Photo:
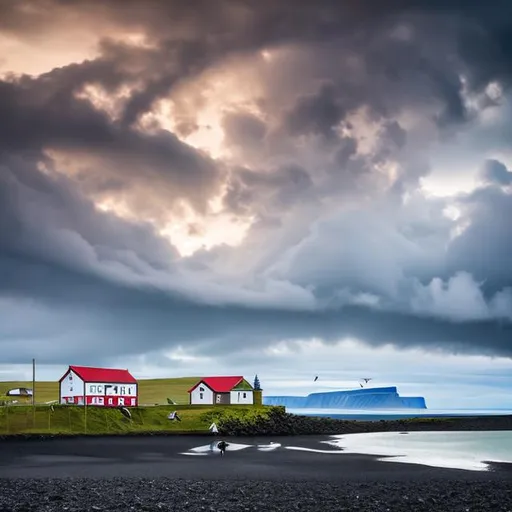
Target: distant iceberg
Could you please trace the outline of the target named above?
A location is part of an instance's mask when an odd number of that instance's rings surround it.
[[[396,387],[383,387],[381,388],[366,388],[353,390],[315,393],[310,394],[307,396],[263,396],[263,403],[266,405],[275,405],[284,406],[290,409],[299,409],[303,408],[314,409],[395,409],[427,409],[424,397],[401,397],[398,392]]]

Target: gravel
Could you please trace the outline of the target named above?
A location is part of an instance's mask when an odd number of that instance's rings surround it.
[[[65,511],[69,512],[114,511],[209,511],[213,512],[234,511],[335,511],[388,512],[415,511],[486,512],[512,512],[512,480],[466,482],[462,481],[438,480],[425,482],[345,483],[335,484],[302,482],[202,481],[163,479],[94,479],[0,480],[0,512],[36,512]]]

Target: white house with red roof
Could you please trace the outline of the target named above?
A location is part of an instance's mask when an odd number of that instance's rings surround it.
[[[215,404],[222,405],[248,404],[250,405],[254,404],[254,389],[243,376],[222,376],[218,377],[203,377],[188,391],[191,405],[211,405]]]
[[[137,381],[126,369],[112,369],[75,366],[70,366],[59,382],[59,389],[60,403],[64,404],[104,406],[109,407],[128,406],[132,407],[138,405],[138,386]]]

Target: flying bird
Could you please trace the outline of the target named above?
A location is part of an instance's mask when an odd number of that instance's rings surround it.
[[[362,378],[361,380],[366,384],[371,380],[373,379],[371,378]],[[363,388],[364,386],[360,381],[360,387]]]
[[[315,383],[318,379],[318,376],[315,376],[314,381]]]

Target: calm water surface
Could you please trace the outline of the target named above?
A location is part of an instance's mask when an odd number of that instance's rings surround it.
[[[420,417],[443,417],[466,416],[512,415],[512,410],[508,409],[483,409],[459,410],[455,409],[449,410],[418,409],[402,410],[353,410],[331,409],[287,409],[287,412],[299,415],[327,417],[339,419],[372,421],[406,419]]]
[[[346,453],[352,453],[384,456],[381,460],[397,462],[420,464],[439,467],[473,470],[486,470],[491,469],[487,462],[499,462],[512,463],[512,431],[474,431],[470,432],[412,432],[406,433],[392,432],[353,434],[334,436],[325,443],[338,447]]]

